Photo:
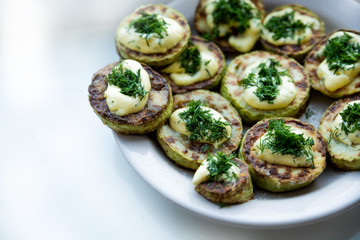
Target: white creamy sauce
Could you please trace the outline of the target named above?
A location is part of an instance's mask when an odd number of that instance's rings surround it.
[[[240,34],[234,35],[230,35],[229,39],[229,43],[232,47],[241,52],[247,52],[251,50],[254,46],[260,36],[261,25],[261,21],[257,18],[250,19],[250,27]],[[228,25],[220,23],[218,26],[215,24],[213,14],[217,0],[208,1],[205,9],[206,17],[206,22],[207,26],[211,29],[217,28],[219,32],[219,37],[224,37],[228,34],[232,32],[231,29],[237,27],[237,23],[233,23]],[[249,0],[244,1],[252,7],[254,13],[257,13],[258,11],[255,5]]]
[[[282,154],[274,153],[269,149],[264,149],[262,152],[260,149],[261,142],[265,142],[268,135],[267,133],[266,133],[258,139],[257,140],[254,145],[255,147],[255,151],[258,157],[263,160],[269,163],[287,166],[298,167],[309,167],[313,166],[311,161],[307,161],[304,155],[298,156],[300,157],[295,157],[289,154]],[[298,134],[304,134],[304,138],[308,138],[310,136],[307,136],[306,131],[301,130],[303,129],[298,129],[292,126],[293,125],[287,125],[291,127],[290,131],[295,133]]]
[[[210,173],[208,169],[209,163],[210,162],[206,159],[200,166],[196,171],[193,177],[192,182],[195,186],[203,182],[207,181],[210,177]],[[237,166],[233,165],[228,169],[226,173],[222,174],[219,178],[219,181],[223,181],[229,183],[235,183],[237,180],[237,178],[231,177],[228,176],[240,176],[240,170]],[[214,156],[215,161],[218,159]]]
[[[148,92],[142,100],[140,96],[133,97],[121,93],[119,87],[112,85],[108,84],[106,91],[104,93],[104,97],[106,98],[106,102],[109,108],[112,113],[119,116],[123,116],[141,111],[145,107],[148,97]],[[140,63],[136,61],[132,60],[125,60],[122,62],[123,70],[128,69],[136,74],[140,68],[141,83],[145,90],[145,91],[150,92],[151,88],[150,78],[147,72],[142,67]]]
[[[297,93],[297,89],[294,82],[289,76],[285,75],[286,76],[280,76],[281,80],[282,80],[282,84],[278,86],[279,92],[275,99],[273,103],[269,103],[268,101],[260,101],[258,97],[255,95],[256,89],[257,91],[257,86],[253,86],[249,87],[244,90],[244,96],[246,103],[255,108],[267,110],[284,108],[290,104],[296,97]],[[259,71],[257,67],[264,61],[268,67],[269,60],[266,61],[259,59],[245,68],[243,72],[243,79],[247,77],[251,73],[255,73],[256,77]],[[278,66],[277,71],[283,71],[285,70]]]
[[[296,11],[295,12],[294,17],[294,21],[300,20],[303,23],[307,25],[311,25],[311,27],[307,27],[302,31],[298,31],[295,33],[293,38],[291,37],[281,38],[277,40],[273,39],[274,34],[264,27],[262,27],[262,36],[264,39],[272,44],[277,46],[291,44],[291,45],[296,44],[300,44],[308,42],[311,39],[312,35],[312,29],[316,30],[320,29],[321,23],[315,18],[307,15],[303,15]],[[273,17],[279,17],[292,12],[294,10],[291,8],[287,8],[271,13],[264,19],[264,23],[263,26]]]
[[[346,134],[345,131],[342,130],[341,125],[343,122],[343,120],[340,114],[338,114],[335,119],[332,125],[333,136],[339,141],[347,145],[355,145],[360,144],[360,131],[358,130],[352,133]],[[344,109],[354,104],[355,103],[360,104],[360,100],[356,100],[345,105]]]
[[[191,133],[186,127],[185,121],[180,118],[179,114],[188,110],[188,107],[184,107],[186,108],[181,108],[174,111],[171,115],[169,119],[169,123],[171,127],[172,128],[176,131],[180,133],[189,137]],[[224,127],[226,128],[227,136],[223,138],[219,141],[214,143],[210,142],[205,139],[200,140],[199,142],[204,143],[209,143],[213,144],[215,148],[217,148],[223,143],[230,138],[231,134],[231,127],[232,126],[228,125]],[[211,115],[213,119],[219,120],[222,122],[227,122],[226,120],[220,113],[213,109],[208,107],[202,106],[201,108],[204,110],[209,110]]]
[[[318,67],[317,72],[317,76],[324,81],[324,85],[326,89],[332,92],[337,90],[347,85],[353,81],[356,76],[360,73],[360,61],[356,62],[354,66],[352,65],[348,67],[345,66],[345,69],[341,69],[334,73],[334,71],[329,69],[329,65],[325,58]],[[350,39],[350,43],[360,43],[360,36],[356,34],[349,32],[345,32],[353,38]],[[329,40],[336,37],[341,37],[344,33],[343,31],[339,31],[330,36]],[[324,48],[320,51],[323,52]]]
[[[182,39],[184,34],[184,30],[180,24],[176,21],[172,19],[165,16],[158,15],[158,19],[159,18],[163,19],[166,23],[166,32],[164,31],[162,32],[163,38],[159,38],[152,34],[146,39],[142,38],[140,33],[136,32],[134,27],[125,26],[120,29],[117,33],[118,35],[117,39],[124,45],[128,48],[139,52],[147,54],[160,53],[164,53],[178,44]]]
[[[216,55],[205,47],[200,44],[196,46],[198,46],[200,52],[201,64],[199,71],[193,74],[186,73],[184,68],[182,68],[180,62],[176,61],[161,71],[169,74],[169,77],[173,80],[176,85],[181,86],[188,86],[193,84],[199,82],[206,80],[214,76],[218,70],[219,66]]]
[[[229,44],[238,51],[241,52],[247,52],[251,50],[253,48],[260,36],[261,27],[261,23],[260,19],[255,18],[250,20],[250,27],[244,32],[240,34],[235,35],[231,35],[229,38]]]

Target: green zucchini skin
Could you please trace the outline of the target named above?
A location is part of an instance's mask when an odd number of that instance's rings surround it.
[[[132,59],[146,64],[152,67],[161,67],[169,64],[175,61],[181,54],[186,48],[191,34],[189,25],[185,17],[181,13],[174,9],[163,4],[147,4],[139,7],[131,14],[124,19],[119,25],[116,31],[117,32],[122,28],[127,26],[134,19],[140,16],[141,12],[146,12],[150,14],[154,14],[153,13],[166,16],[178,22],[182,26],[185,31],[181,41],[175,46],[164,53],[159,53],[147,54],[127,48],[126,46],[121,43],[117,33],[115,37],[116,49],[121,58],[128,59]]]
[[[268,126],[270,119],[264,119],[256,124],[247,131],[243,138],[239,152],[239,158],[247,164],[254,184],[259,187],[271,192],[284,192],[298,189],[307,186],[312,182],[322,173],[326,166],[326,145],[320,133],[319,134],[311,124],[303,123],[299,120],[294,118],[281,118],[284,119],[286,124],[292,125],[295,127],[304,129],[314,140],[313,153],[314,151],[314,168],[308,167],[293,167],[267,163],[258,157],[254,149],[254,145],[257,139],[264,135]]]
[[[312,30],[313,35],[311,39],[307,42],[300,45],[296,45],[290,44],[277,46],[272,44],[267,41],[261,36],[260,41],[262,45],[266,50],[275,52],[279,54],[285,55],[293,58],[301,62],[303,61],[306,55],[314,46],[325,34],[325,24],[323,20],[315,13],[309,9],[303,6],[295,4],[289,4],[285,5],[282,5],[275,8],[270,12],[268,14],[282,10],[289,7],[296,11],[308,16],[316,18],[320,23],[320,30]]]
[[[135,113],[120,117],[110,112],[105,99],[104,94],[108,85],[106,77],[119,62],[114,62],[104,67],[94,74],[92,81],[88,89],[89,95],[89,102],[94,111],[104,124],[120,134],[143,134],[154,131],[167,120],[171,113],[173,100],[171,89],[167,82],[161,75],[145,64],[141,64],[149,75],[151,84],[151,88],[148,100],[143,110]]]
[[[277,117],[297,117],[301,115],[306,108],[310,94],[310,90],[311,86],[309,77],[307,72],[302,65],[300,65],[296,60],[275,53],[263,51],[254,51],[250,53],[240,55],[233,59],[228,66],[224,77],[221,84],[220,91],[221,95],[228,99],[237,110],[244,122],[251,124],[266,118]],[[271,57],[279,61],[282,66],[289,71],[289,74],[293,77],[297,91],[297,96],[289,105],[283,108],[271,110],[266,110],[254,108],[246,103],[243,92],[244,92],[245,88],[239,84],[241,80],[241,74],[247,66],[260,58],[265,60]]]
[[[174,95],[173,111],[186,106],[191,100],[201,100],[208,103],[207,105],[220,113],[232,126],[232,131],[230,139],[226,141],[217,149],[211,144],[195,142],[196,141],[191,142],[188,137],[177,132],[171,128],[168,122],[157,129],[157,138],[160,145],[168,158],[178,165],[185,168],[195,170],[200,166],[201,162],[205,160],[209,153],[215,154],[218,150],[228,155],[237,150],[240,144],[242,133],[242,120],[237,112],[227,100],[223,98],[220,94],[206,90],[195,90],[182,94]]]
[[[191,36],[190,41],[197,45],[201,45],[216,55],[216,59],[212,59],[218,62],[219,66],[218,70],[214,76],[210,78],[200,82],[198,82],[188,86],[180,86],[175,84],[171,79],[169,75],[165,73],[160,71],[161,73],[169,83],[172,89],[173,93],[183,93],[199,89],[205,89],[209,90],[213,89],[218,86],[222,79],[225,73],[226,67],[225,57],[223,53],[219,47],[215,43],[207,41],[201,37],[197,36]]]
[[[324,81],[317,76],[317,69],[318,67],[324,59],[324,58],[320,56],[320,52],[323,46],[325,46],[330,36],[337,32],[342,31],[350,32],[355,34],[360,35],[359,31],[344,29],[337,29],[323,37],[314,47],[308,54],[305,59],[304,65],[309,74],[311,82],[312,88],[316,90],[329,97],[337,99],[355,94],[360,92],[360,74],[357,76],[355,78],[352,82],[345,86],[332,92],[325,88]]]
[[[346,104],[353,101],[360,100],[360,94],[356,94],[339,100],[330,105],[327,110],[323,114],[319,126],[319,131],[325,139],[329,156],[331,161],[334,166],[340,169],[349,171],[360,170],[360,145],[353,145],[349,146],[339,141],[335,138],[330,139],[330,135],[332,130],[332,124],[337,116],[343,109]]]
[[[195,187],[195,191],[197,192],[207,199],[215,203],[222,204],[232,204],[243,203],[253,199],[254,196],[252,183],[248,168],[246,164],[240,160],[236,158],[232,160],[234,160],[240,169],[240,174],[239,178],[236,183],[230,184],[226,184],[222,182],[207,181],[200,184]]]

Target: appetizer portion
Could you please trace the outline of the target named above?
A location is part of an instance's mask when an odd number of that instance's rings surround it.
[[[265,18],[261,30],[261,42],[264,48],[267,50],[276,52],[280,54],[289,56],[299,60],[303,59],[307,52],[309,52],[320,38],[324,35],[325,31],[324,22],[313,12],[303,6],[297,5],[284,5],[274,8]]]
[[[256,185],[266,190],[274,192],[283,192],[297,189],[308,185],[318,177],[326,167],[326,146],[320,133],[318,133],[312,125],[305,123],[293,118],[274,118],[272,119],[265,119],[259,122],[249,129],[243,138],[241,147],[239,153],[239,157],[245,161],[248,165],[252,179]]]
[[[252,199],[254,196],[251,178],[246,164],[238,159],[233,155],[228,156],[221,152],[217,152],[216,154],[210,154],[202,163],[195,173],[192,181],[195,186],[195,190],[204,197],[209,200],[216,203],[229,204],[242,203]]]
[[[308,71],[310,75],[313,88],[328,96],[335,98],[339,98],[360,92],[360,32],[349,30],[339,29],[329,34],[320,41],[318,43],[308,55],[305,60],[305,67]]]
[[[167,119],[171,113],[173,100],[170,88],[165,79],[159,74],[146,65],[133,60],[123,60],[108,65],[94,74],[92,81],[89,87],[89,100],[92,107],[103,123],[115,131],[122,134],[142,134],[153,131]]]
[[[224,55],[217,45],[212,42],[209,42],[198,36],[192,36],[188,44],[187,48],[176,61],[165,68],[161,70],[162,75],[168,80],[174,93],[182,93],[198,89],[211,89],[217,86],[220,82],[225,72],[225,68],[226,64]]]
[[[125,18],[120,24],[116,31],[116,35],[115,40],[118,53],[123,58],[133,59],[147,64],[154,67],[163,66],[172,62],[184,51],[187,46],[188,41],[190,37],[190,28],[185,17],[179,12],[172,8],[162,4],[150,4],[148,5],[142,6],[135,10],[135,12]]]
[[[198,33],[207,39],[212,40],[225,52],[249,52],[255,45],[260,36],[261,25],[261,21],[265,15],[265,12],[263,4],[261,0],[199,0],[199,1],[195,14],[195,27]]]
[[[333,164],[338,168],[345,170],[360,170],[360,95],[358,94],[337,101],[330,105],[330,106],[324,113],[320,121],[319,131],[323,136],[327,143],[327,149]]]
[[[306,108],[306,104],[310,94],[310,81],[307,73],[303,67],[295,60],[284,56],[269,52],[261,51],[256,51],[235,57],[229,65],[222,82],[220,91],[223,96],[231,102],[245,122],[252,123],[265,118],[286,116],[287,117],[300,115],[302,111]]]
[[[242,124],[240,116],[227,100],[217,93],[204,90],[194,90],[194,91],[182,94],[178,94],[174,96],[173,112],[167,122],[157,130],[157,138],[166,155],[177,164],[183,167],[196,170],[207,157],[209,153],[215,153],[219,151],[229,155],[239,147],[242,134]]]

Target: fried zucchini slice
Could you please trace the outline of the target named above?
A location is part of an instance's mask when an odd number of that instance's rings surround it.
[[[328,41],[329,37],[335,33],[340,31],[353,33],[360,36],[360,32],[359,31],[343,29],[338,29],[323,37],[314,47],[309,53],[306,57],[304,64],[305,67],[309,73],[311,81],[312,88],[322,93],[323,94],[333,98],[340,98],[354,94],[360,92],[360,73],[348,84],[343,87],[336,90],[332,92],[327,89],[324,84],[324,80],[319,78],[317,74],[318,66],[323,62],[324,58],[322,55],[323,50]]]
[[[183,135],[171,128],[168,121],[162,126],[157,129],[157,138],[166,155],[177,164],[185,168],[196,170],[200,165],[203,160],[207,157],[209,153],[213,153],[220,151],[228,155],[237,150],[240,144],[242,133],[242,122],[238,113],[227,100],[223,98],[220,94],[206,90],[195,90],[182,94],[178,94],[174,96],[173,112],[177,109],[185,107],[191,100],[200,100],[207,103],[207,106],[215,110],[221,114],[232,127],[230,138],[222,144],[216,149],[213,144],[196,142],[197,141],[190,141],[189,137]]]
[[[273,117],[288,117],[299,116],[305,110],[310,93],[310,82],[307,71],[295,60],[288,57],[265,51],[253,51],[253,52],[241,55],[233,59],[228,66],[224,77],[222,81],[220,91],[223,96],[230,101],[237,110],[244,121],[248,123],[253,123],[262,119]],[[286,69],[294,81],[297,93],[295,99],[290,104],[285,107],[274,109],[270,109],[266,110],[252,107],[246,102],[244,93],[245,89],[240,83],[242,80],[242,75],[245,69],[256,61],[269,59],[270,58],[277,60],[284,69]]]
[[[234,158],[233,160],[239,169],[239,173],[238,178],[235,182],[231,182],[227,183],[223,181],[217,181],[209,180],[201,183],[195,186],[195,191],[204,197],[212,202],[219,204],[232,204],[243,203],[253,199],[254,195],[253,191],[253,187],[250,174],[247,165],[238,158]]]
[[[266,50],[271,51],[294,58],[298,60],[298,61],[302,61],[307,53],[311,50],[314,46],[325,33],[325,27],[324,22],[314,12],[303,6],[299,5],[291,4],[286,5],[282,5],[275,8],[267,15],[284,10],[284,9],[289,8],[301,16],[310,17],[316,19],[320,24],[314,24],[310,27],[312,35],[308,40],[304,42],[300,39],[297,43],[277,45],[266,40],[264,27],[267,19],[265,18],[263,22],[262,31],[260,41],[263,46]]]
[[[320,121],[319,131],[323,136],[326,141],[327,145],[327,149],[331,159],[331,161],[337,168],[345,170],[360,170],[360,144],[355,144],[349,145],[342,142],[338,140],[336,136],[334,136],[333,125],[334,122],[339,113],[341,113],[346,105],[351,102],[360,100],[360,94],[356,94],[339,100],[330,105],[328,109],[324,113]]]
[[[214,30],[216,31],[220,28],[214,28],[210,27],[207,21],[208,16],[207,11],[208,6],[215,3],[220,0],[199,0],[195,13],[195,18],[194,22],[196,31],[203,36],[207,36],[219,46],[225,53],[246,52],[250,51],[254,46],[260,36],[260,34],[255,31],[250,31],[248,26],[245,31],[241,33],[234,26],[229,28],[232,30],[223,36],[211,36],[214,34]],[[261,24],[261,20],[265,17],[265,9],[262,0],[250,0],[242,1],[238,0],[241,2],[249,3],[255,7],[251,12],[256,12],[255,16],[259,19],[259,25]],[[230,39],[235,37],[240,34],[244,40],[241,41],[241,44],[235,44],[240,46],[236,49],[233,44],[236,43],[236,39],[233,43],[230,43]],[[225,14],[228,18],[232,16],[228,14]],[[233,21],[230,25],[236,25]],[[251,38],[255,38],[255,40],[251,40]],[[234,19],[228,19],[230,21]],[[233,2],[237,0],[232,0]],[[232,10],[230,6],[230,11]],[[219,24],[222,25],[222,23]]]
[[[143,63],[142,66],[149,75],[151,84],[151,88],[147,102],[145,106],[141,111],[127,115],[121,117],[112,113],[111,112],[106,102],[106,98],[104,96],[104,92],[106,91],[108,84],[106,77],[118,63],[117,61],[106,66],[95,73],[92,78],[92,81],[88,89],[89,95],[89,101],[94,111],[99,117],[103,123],[115,131],[121,134],[144,134],[150,132],[155,131],[158,126],[164,123],[164,122],[171,114],[173,98],[170,87],[164,78],[158,73]]]
[[[303,123],[299,120],[294,118],[282,118],[286,124],[306,131],[307,135],[311,137],[314,141],[314,145],[312,146],[314,167],[296,167],[273,164],[267,162],[259,158],[255,150],[255,142],[266,133],[269,126],[269,121],[272,119],[265,119],[260,121],[248,130],[243,138],[239,152],[239,158],[246,162],[248,166],[254,184],[266,190],[273,192],[283,192],[298,189],[308,185],[312,182],[322,173],[326,166],[326,146],[321,134],[317,132],[313,126],[307,123]]]
[[[115,39],[117,52],[122,58],[127,59],[133,59],[146,64],[152,67],[157,67],[164,66],[173,62],[186,49],[190,35],[190,28],[186,19],[181,13],[174,9],[165,5],[161,4],[150,4],[141,6],[123,20],[118,27],[116,31],[116,35]],[[183,30],[181,38],[174,46],[168,49],[164,52],[144,53],[139,47],[136,49],[131,49],[122,42],[123,38],[121,34],[122,29],[127,28],[131,25],[132,21],[139,18],[144,12],[148,14],[155,14],[166,17],[175,21],[180,25]],[[161,42],[162,40],[173,36],[169,34],[162,32],[163,38],[159,40],[159,46],[161,46]],[[132,40],[128,42],[134,41],[136,45],[137,40]],[[147,36],[145,36],[146,42],[148,44]],[[171,29],[167,29],[167,31],[171,31]]]
[[[172,89],[173,93],[183,93],[198,89],[212,89],[216,87],[221,81],[224,75],[226,67],[225,57],[223,53],[219,47],[215,43],[207,41],[201,37],[197,36],[191,36],[190,41],[194,46],[198,48],[200,53],[210,51],[214,56],[214,58],[200,63],[200,67],[204,64],[203,68],[208,72],[209,77],[203,80],[187,85],[177,85],[171,77],[171,72],[167,73],[163,72],[168,68],[163,69],[164,71],[160,70],[162,75],[167,79]],[[215,61],[218,67],[214,75],[210,76],[209,70],[207,70],[208,66],[212,64],[211,61]],[[173,64],[181,64],[177,62],[181,60],[181,55]],[[189,73],[190,76],[187,79],[191,77],[191,75],[197,75],[197,71],[192,74]],[[187,63],[192,67],[191,63]],[[186,52],[184,50],[183,54]]]

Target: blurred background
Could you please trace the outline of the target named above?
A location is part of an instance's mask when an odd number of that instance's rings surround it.
[[[141,4],[149,1],[133,0],[129,1],[99,0],[58,1],[32,0],[0,0],[0,112],[1,116],[0,133],[0,240],[49,239],[155,239],[265,239],[353,239],[360,239],[360,206],[318,223],[298,227],[274,230],[238,228],[211,222],[188,212],[165,199],[147,185],[135,172],[124,159],[116,144],[111,130],[103,126],[90,107],[87,98],[87,89],[93,73],[108,63],[115,61],[119,58],[115,50],[114,37],[115,30],[121,19]],[[360,14],[352,7],[359,2],[348,0],[338,12],[355,20],[349,24],[359,31]],[[323,1],[320,14],[324,16],[337,1]],[[182,13],[192,17],[196,1],[186,1],[188,12]],[[173,6],[183,5],[183,1],[176,1]],[[152,0],[152,4],[169,1]],[[271,1],[272,5],[284,2],[280,1]]]

